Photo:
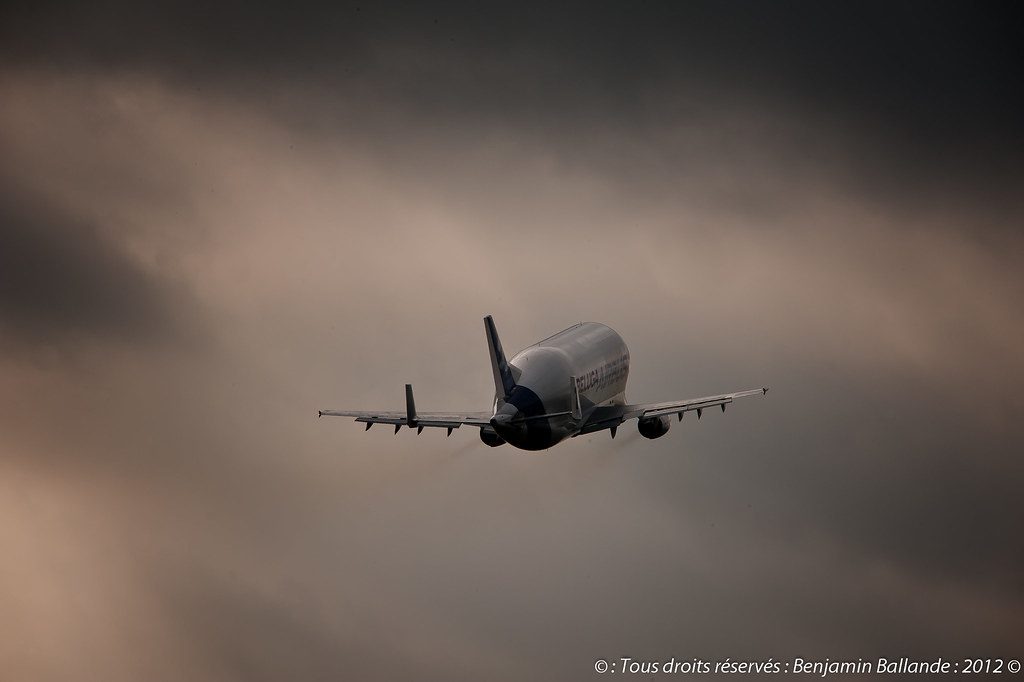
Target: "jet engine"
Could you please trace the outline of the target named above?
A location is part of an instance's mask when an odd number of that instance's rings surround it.
[[[491,447],[498,447],[506,442],[494,431],[488,428],[480,428],[480,437],[483,443]]]
[[[668,432],[671,424],[669,416],[656,417],[640,418],[638,421],[638,429],[641,435],[649,439],[659,438]]]

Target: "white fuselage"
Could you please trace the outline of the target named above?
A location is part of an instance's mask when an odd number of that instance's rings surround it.
[[[571,414],[573,399],[570,377],[574,377],[581,404],[585,407],[625,404],[625,390],[629,369],[629,352],[621,337],[612,329],[602,324],[588,322],[576,325],[523,350],[510,359],[509,364],[516,386],[509,396],[496,395],[494,429],[501,438],[519,448],[530,450],[546,449],[579,432],[580,424]]]

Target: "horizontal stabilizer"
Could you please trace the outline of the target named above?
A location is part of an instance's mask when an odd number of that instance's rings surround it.
[[[529,422],[544,419],[556,418],[568,416],[571,414],[568,410],[562,412],[548,413],[544,414],[527,416],[523,417],[518,417],[508,420],[508,424],[513,424]]]

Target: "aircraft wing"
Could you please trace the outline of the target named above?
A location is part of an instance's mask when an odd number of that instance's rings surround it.
[[[583,434],[606,429],[613,429],[626,420],[659,417],[676,414],[681,421],[684,412],[697,411],[699,419],[704,409],[720,406],[723,412],[727,404],[731,403],[734,399],[747,396],[767,393],[768,387],[731,393],[677,401],[604,406],[593,409],[582,426],[579,433]]]
[[[319,411],[318,416],[342,416],[353,417],[356,422],[365,423],[367,431],[373,424],[380,423],[394,425],[396,434],[402,426],[415,427],[419,433],[426,427],[447,428],[449,436],[454,429],[464,425],[483,427],[490,426],[491,412],[444,413],[432,412],[418,413],[415,407],[411,385],[406,384],[406,398],[407,408],[405,412],[391,411],[358,411],[324,410]]]

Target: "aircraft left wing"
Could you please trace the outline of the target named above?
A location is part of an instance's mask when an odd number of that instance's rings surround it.
[[[317,416],[345,416],[355,418],[356,422],[365,423],[367,431],[373,424],[380,423],[394,425],[396,434],[403,425],[416,429],[419,434],[425,427],[447,428],[449,437],[453,430],[463,425],[469,425],[483,428],[490,426],[491,412],[474,412],[454,414],[430,412],[426,413],[417,413],[411,385],[406,384],[406,412],[388,411],[354,411],[320,410]]]
[[[579,433],[583,434],[606,429],[614,429],[626,420],[659,417],[676,414],[681,422],[684,412],[696,411],[699,419],[705,409],[719,406],[724,413],[727,404],[737,398],[759,394],[767,394],[768,387],[678,401],[604,406],[593,409],[582,426]]]

